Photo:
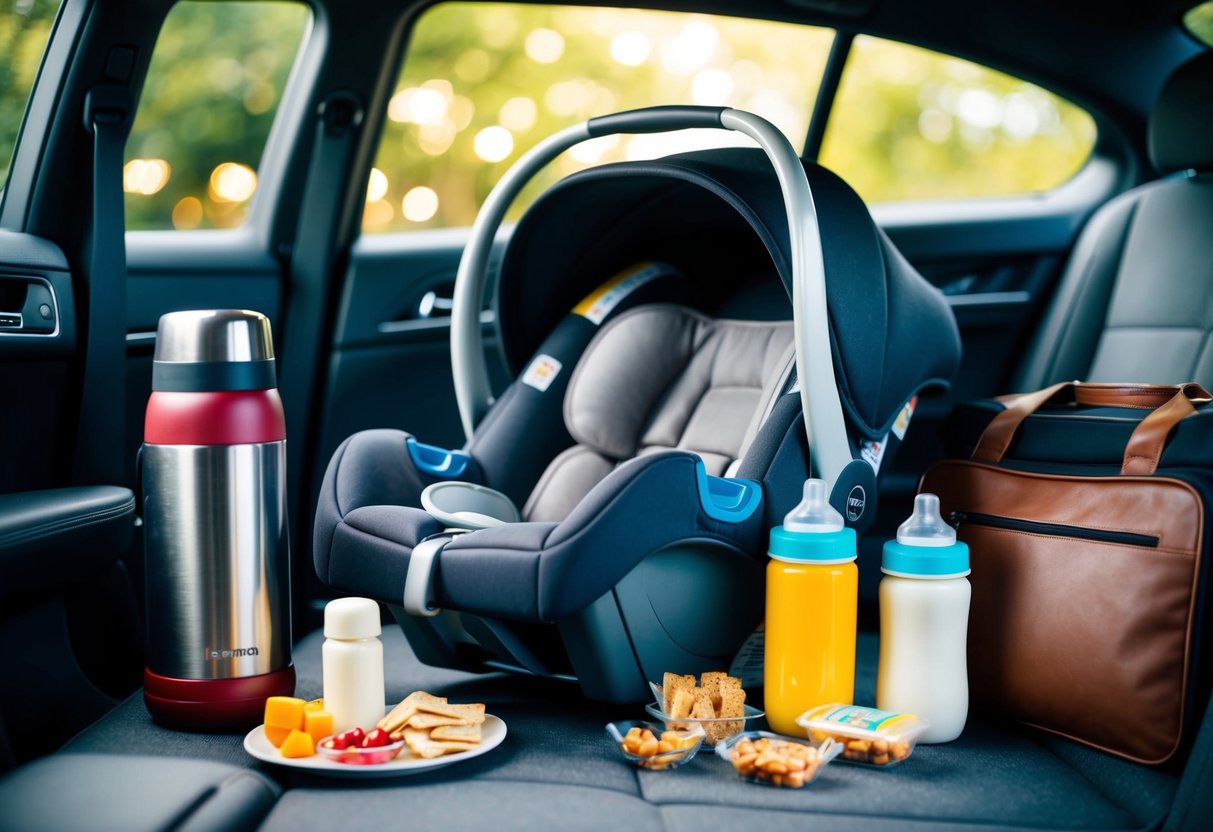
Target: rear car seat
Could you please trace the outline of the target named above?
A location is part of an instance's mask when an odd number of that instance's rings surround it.
[[[1104,206],[1092,217],[1079,238],[1052,305],[1014,385],[1014,390],[1032,390],[1065,380],[1150,382],[1171,384],[1192,381],[1213,386],[1213,105],[1213,52],[1203,52],[1177,69],[1163,86],[1149,120],[1148,148],[1151,161],[1161,173],[1175,175],[1134,188]]]

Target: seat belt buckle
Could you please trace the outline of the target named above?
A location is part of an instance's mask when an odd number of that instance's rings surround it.
[[[90,133],[94,132],[95,125],[99,123],[123,125],[129,117],[132,107],[131,93],[128,87],[123,85],[102,83],[95,85],[88,90],[85,97],[83,116],[85,129]]]

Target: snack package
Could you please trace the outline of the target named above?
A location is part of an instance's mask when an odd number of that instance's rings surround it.
[[[810,709],[795,720],[813,742],[821,742],[830,737],[842,746],[840,760],[884,768],[901,762],[910,757],[919,735],[930,725],[928,721],[911,714],[902,714],[840,703],[834,703]]]

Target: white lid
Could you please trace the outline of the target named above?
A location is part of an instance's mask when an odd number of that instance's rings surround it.
[[[371,599],[356,597],[346,597],[333,600],[326,605],[324,615],[324,637],[342,640],[354,640],[378,637],[381,633],[379,604]]]
[[[842,515],[830,505],[828,489],[824,480],[809,478],[804,483],[802,501],[784,517],[783,530],[795,532],[836,532],[842,530],[845,524]]]
[[[942,547],[954,545],[957,537],[956,530],[944,522],[940,513],[938,496],[930,493],[920,493],[915,499],[912,515],[898,527],[896,539],[899,544],[914,546],[933,547]]]

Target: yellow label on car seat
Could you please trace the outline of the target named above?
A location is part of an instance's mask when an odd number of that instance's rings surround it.
[[[667,264],[650,262],[644,262],[621,272],[600,286],[572,309],[573,313],[584,317],[596,325],[600,325],[615,307],[638,288],[662,276],[673,273],[673,268]]]

